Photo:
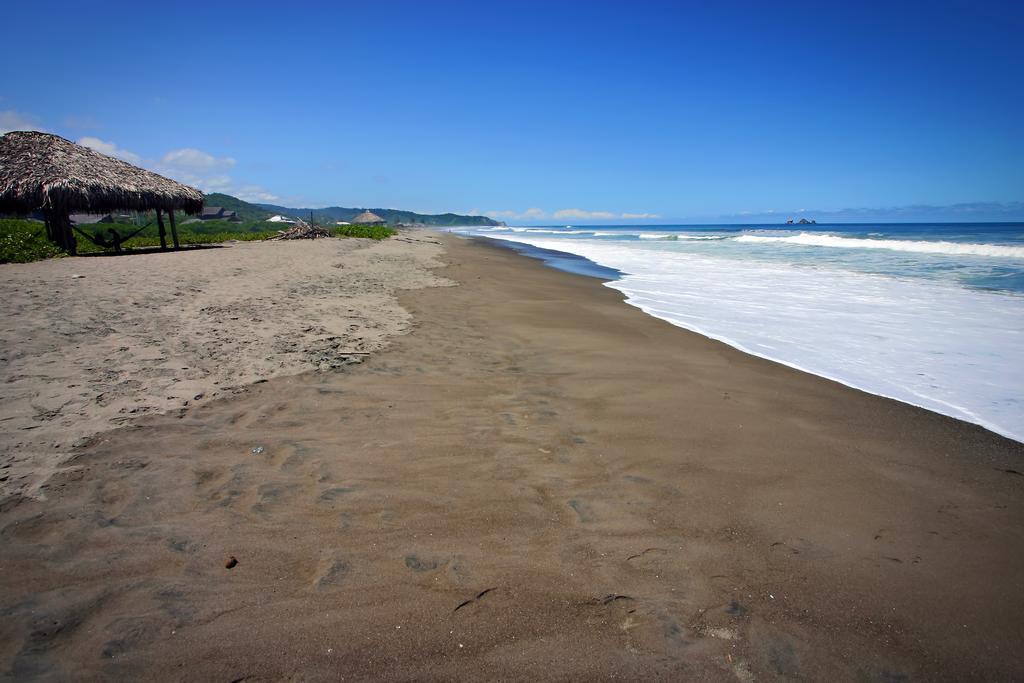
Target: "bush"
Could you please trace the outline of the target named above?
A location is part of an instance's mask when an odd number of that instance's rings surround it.
[[[349,225],[347,226],[338,226],[333,229],[333,235],[336,237],[348,237],[367,238],[379,240],[387,238],[397,234],[397,230],[385,226],[373,225]]]
[[[55,257],[63,254],[62,250],[47,239],[45,224],[35,221],[8,219],[0,219],[0,263],[25,263]]]
[[[45,225],[41,222],[13,219],[0,219],[0,263],[23,263],[61,256],[65,252],[47,239]],[[263,222],[231,223],[224,221],[211,221],[200,224],[193,223],[179,227],[179,240],[182,245],[215,244],[234,240],[243,241],[263,240],[277,234],[277,230],[258,229],[267,225]],[[397,234],[396,229],[377,225],[350,225],[346,226],[336,226],[330,230],[335,237],[351,237],[381,240]],[[160,247],[156,226],[149,226],[140,234],[122,243],[125,249]],[[83,231],[108,237],[104,232],[112,227],[123,234],[129,234],[137,229],[128,224],[103,224],[94,226],[82,226]],[[101,253],[105,250],[76,233],[79,254]],[[166,243],[172,244],[169,229]]]

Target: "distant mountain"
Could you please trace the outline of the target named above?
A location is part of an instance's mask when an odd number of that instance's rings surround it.
[[[496,226],[502,223],[483,216],[473,216],[450,213],[432,215],[394,209],[372,208],[348,208],[335,206],[317,209],[303,208],[292,208],[268,204],[259,204],[254,206],[273,213],[306,219],[312,214],[314,219],[323,222],[350,221],[362,212],[368,210],[381,217],[389,224],[420,224],[441,227],[465,225],[479,225]]]
[[[205,196],[204,206],[217,206],[236,212],[241,221],[262,221],[276,214],[308,220],[311,212],[315,220],[324,222],[348,221],[368,209],[362,208],[329,207],[317,209],[301,208],[292,208],[269,204],[253,204],[223,193],[212,193]],[[439,227],[463,225],[481,225],[496,226],[502,223],[483,216],[472,216],[449,213],[431,215],[393,209],[374,208],[369,210],[380,216],[389,224],[420,224]]]

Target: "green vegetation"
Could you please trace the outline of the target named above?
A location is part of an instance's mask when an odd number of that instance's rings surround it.
[[[214,193],[206,196],[206,206],[220,206],[237,213],[241,221],[193,221],[192,217],[180,212],[175,213],[180,241],[183,245],[208,244],[234,240],[262,240],[290,227],[286,224],[266,222],[273,212],[308,220],[310,210],[251,204],[226,194]],[[22,263],[60,256],[64,253],[47,239],[45,226],[42,222],[14,219],[0,219],[0,263]],[[132,235],[140,226],[148,224],[138,235],[123,243],[125,249],[155,247],[160,245],[155,211],[122,216],[114,223],[100,223],[81,226],[82,231],[109,240],[108,230],[113,229],[123,236]],[[334,226],[335,221],[349,220],[364,210],[338,207],[312,210],[314,219],[337,237],[385,239],[396,234],[394,227],[364,225]],[[497,224],[490,219],[452,214],[427,215],[389,209],[372,209],[392,226],[398,223],[436,225]],[[103,252],[103,248],[76,234],[79,252],[85,254]],[[171,241],[169,218],[164,216],[168,245]]]
[[[23,263],[55,257],[63,253],[58,247],[47,239],[45,224],[36,221],[7,219],[0,219],[0,263]]]
[[[349,225],[347,226],[337,226],[332,229],[332,234],[336,237],[347,237],[368,238],[378,240],[384,239],[398,234],[395,229],[384,226],[362,225]]]
[[[0,263],[23,263],[61,256],[63,252],[47,238],[44,224],[36,221],[12,219],[0,219]],[[234,240],[239,241],[263,240],[277,234],[278,229],[288,229],[288,225],[266,223],[261,220],[244,220],[240,222],[218,221],[197,222],[177,225],[181,245],[215,244]],[[352,237],[382,240],[397,234],[395,229],[383,226],[349,225],[328,228],[336,238]],[[124,249],[160,247],[157,225],[149,225],[139,234],[123,243]],[[82,226],[82,231],[88,234],[98,235],[109,241],[108,230],[114,229],[126,237],[138,228],[130,223],[103,223]],[[76,234],[79,254],[101,253],[105,249]],[[172,244],[168,222],[166,220],[168,245]]]

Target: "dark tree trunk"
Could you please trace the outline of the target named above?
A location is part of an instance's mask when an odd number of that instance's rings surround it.
[[[157,208],[156,215],[158,223],[159,236],[162,250],[167,250],[166,236],[166,232],[161,210]]]
[[[48,237],[62,249],[71,255],[76,255],[77,251],[77,243],[71,225],[70,219],[67,213],[58,211],[47,211],[45,215]]]
[[[72,256],[77,255],[77,239],[73,231],[69,216],[64,213],[61,217],[65,239],[67,252]]]
[[[175,249],[179,249],[180,245],[179,238],[176,225],[176,220],[175,215],[173,209],[169,214],[171,233],[173,244]]]

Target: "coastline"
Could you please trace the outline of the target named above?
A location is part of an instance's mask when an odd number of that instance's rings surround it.
[[[1024,596],[1012,589],[1024,569],[1022,445],[975,425],[866,393],[751,355],[645,314],[590,277],[566,274],[487,242],[442,236],[446,266],[433,272],[459,286],[398,292],[400,306],[412,312],[411,332],[347,371],[273,378],[243,392],[100,435],[46,483],[46,503],[22,497],[0,510],[4,560],[0,668],[20,676],[265,677],[614,677],[740,679],[804,676],[811,679],[1006,678],[1023,674]]]
[[[651,316],[668,322],[680,328],[726,344],[742,352],[829,380],[866,393],[903,403],[983,427],[991,432],[1024,444],[1024,431],[973,411],[955,398],[921,394],[912,387],[890,382],[887,389],[880,383],[864,377],[854,379],[833,368],[815,367],[811,363],[790,360],[776,350],[769,352],[754,348],[765,345],[740,341],[734,336],[692,323],[691,317],[664,310],[659,306],[644,302],[644,296],[637,297],[631,287],[625,285],[631,275],[580,253],[558,250],[552,247],[537,245],[529,241],[510,240],[489,234],[479,236],[516,251],[541,260],[551,267],[572,273],[588,275],[606,280],[605,285],[622,293],[626,303],[639,309]],[[993,250],[1007,247],[993,246]]]

